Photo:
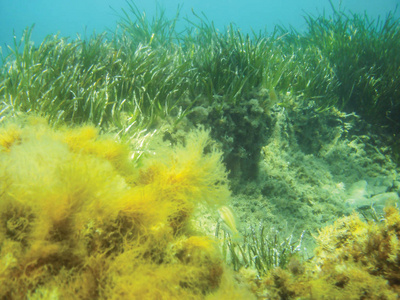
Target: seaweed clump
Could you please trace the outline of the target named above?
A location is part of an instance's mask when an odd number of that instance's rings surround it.
[[[400,214],[398,209],[394,207],[386,207],[383,221],[374,221],[364,222],[355,214],[339,219],[332,225],[321,230],[317,240],[319,245],[315,251],[315,256],[308,262],[302,263],[294,257],[288,265],[287,270],[279,268],[274,269],[263,279],[260,294],[268,295],[268,299],[331,299],[398,299],[400,292]]]
[[[214,149],[206,131],[198,130],[189,134],[184,145],[180,144],[173,147],[161,142],[154,144],[154,153],[135,162],[130,157],[130,148],[125,144],[115,142],[113,138],[101,136],[93,126],[71,128],[51,129],[43,121],[29,120],[22,124],[10,124],[0,130],[0,298],[7,299],[77,298],[82,299],[206,299],[229,297],[233,294],[249,298],[248,292],[237,284],[225,267],[215,242],[210,238],[199,233],[194,221],[194,213],[201,205],[215,209],[227,203],[230,195],[227,183],[226,172],[221,162],[221,153]]]

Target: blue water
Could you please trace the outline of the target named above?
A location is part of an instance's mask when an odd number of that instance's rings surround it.
[[[36,24],[31,38],[36,44],[40,43],[46,35],[59,33],[63,36],[76,37],[77,33],[90,35],[93,31],[100,32],[114,28],[118,17],[111,7],[120,12],[122,8],[127,8],[126,0],[4,0],[0,0],[0,45],[5,53],[6,45],[13,43],[13,29],[18,39],[25,27]],[[232,22],[245,32],[250,32],[251,28],[257,31],[266,29],[270,32],[276,24],[286,26],[292,25],[300,30],[305,28],[303,17],[306,12],[315,15],[332,12],[328,0],[249,0],[245,1],[239,0],[160,0],[156,2],[165,9],[168,15],[173,16],[176,12],[178,5],[182,5],[181,16],[182,21],[180,26],[184,26],[184,17],[193,18],[192,9],[199,13],[204,12],[209,20],[213,20],[218,28],[222,28]],[[389,12],[395,10],[396,6],[400,4],[400,0],[332,0],[333,4],[356,13],[366,12],[371,18],[383,17]],[[136,5],[150,17],[155,14],[156,1],[150,0],[136,0]],[[396,15],[400,16],[399,10],[396,11]]]

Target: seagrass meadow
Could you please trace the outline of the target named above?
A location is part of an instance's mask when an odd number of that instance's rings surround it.
[[[398,299],[400,292],[400,178],[399,174],[400,148],[400,21],[391,12],[383,20],[346,12],[332,6],[332,15],[304,16],[308,27],[304,32],[278,26],[271,32],[244,33],[233,24],[218,30],[205,15],[194,12],[192,18],[181,18],[179,9],[172,19],[161,8],[151,20],[128,0],[129,9],[118,12],[119,20],[115,30],[72,39],[56,35],[47,36],[39,45],[31,41],[33,26],[27,28],[2,57],[0,72],[0,299]]]

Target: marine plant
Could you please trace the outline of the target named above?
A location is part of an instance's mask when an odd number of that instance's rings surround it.
[[[208,105],[220,99],[233,105],[257,95],[269,99],[275,93],[279,95],[289,92],[295,95],[303,95],[305,100],[314,99],[322,107],[336,104],[371,118],[377,114],[382,122],[388,116],[386,121],[396,125],[397,97],[396,79],[399,62],[396,50],[398,46],[399,22],[391,12],[384,20],[371,20],[366,16],[354,14],[349,15],[332,5],[333,15],[306,16],[307,30],[302,34],[291,28],[276,27],[274,31],[246,34],[232,24],[223,29],[218,29],[204,16],[194,15],[186,29],[178,32],[176,25],[179,19],[179,7],[174,17],[168,18],[162,8],[151,21],[132,1],[127,1],[129,10],[122,10],[117,31],[72,41],[56,36],[49,36],[37,47],[30,42],[31,27],[26,30],[19,42],[16,38],[10,56],[4,58],[0,91],[4,98],[3,109],[28,110],[51,113],[50,105],[61,114],[60,119],[77,121],[87,119],[98,124],[113,122],[115,116],[127,111],[140,111],[135,115],[149,114],[165,116],[177,105],[183,105],[186,97],[191,101],[204,97]],[[43,101],[32,100],[42,97]]]
[[[28,119],[12,122],[2,127],[0,133],[0,262],[0,297],[10,299],[33,298],[130,299],[218,299],[216,297],[230,297],[236,293],[252,297],[246,290],[238,285],[225,267],[214,240],[201,234],[193,221],[194,213],[201,203],[213,210],[228,202],[230,194],[227,183],[226,172],[221,162],[221,153],[214,148],[205,130],[198,130],[190,133],[184,145],[180,144],[171,147],[168,143],[156,142],[152,145],[155,154],[142,156],[138,161],[131,161],[129,145],[116,142],[106,135],[99,135],[98,130],[92,126],[51,128],[41,119]]]
[[[301,245],[302,241],[302,236],[297,240],[293,240],[293,235],[286,238],[283,238],[278,231],[271,228],[266,228],[265,224],[260,224],[258,229],[251,227],[238,237],[225,230],[222,238],[222,250],[225,261],[236,271],[245,269],[254,270],[258,273],[254,278],[264,276],[273,269],[278,268],[286,268],[293,257],[301,254],[304,250]],[[220,234],[218,230],[216,234]]]
[[[184,96],[187,69],[185,64],[181,64],[175,50],[167,51],[157,51],[146,45],[140,44],[135,48],[131,47],[131,42],[127,37],[119,40],[120,45],[116,46],[111,42],[106,40],[106,34],[94,35],[87,40],[78,39],[73,41],[55,36],[49,36],[36,48],[30,40],[32,28],[27,28],[20,41],[15,40],[15,44],[2,69],[0,85],[1,105],[1,118],[15,115],[21,112],[29,112],[46,116],[51,123],[60,123],[78,124],[89,122],[106,130],[127,128],[132,124],[146,126],[158,118],[166,118],[172,114],[178,118],[184,114],[184,110],[177,105],[179,100]]]
[[[270,299],[397,299],[400,293],[399,285],[400,253],[399,241],[400,223],[400,211],[394,207],[385,207],[385,214],[382,219],[378,221],[363,222],[357,214],[341,218],[333,224],[322,229],[317,239],[318,245],[313,258],[307,262],[302,262],[296,259],[289,262],[287,270],[276,268],[263,279],[259,291],[260,295],[266,296]]]
[[[155,15],[150,22],[145,12],[141,12],[137,5],[132,1],[126,1],[129,8],[129,10],[121,9],[122,13],[114,10],[119,17],[117,34],[113,38],[127,38],[131,41],[133,48],[135,48],[140,45],[149,45],[155,48],[162,47],[166,48],[175,46],[177,41],[179,41],[179,36],[176,29],[176,26],[179,19],[180,10],[179,5],[175,16],[170,19],[166,17],[166,10],[157,6]]]
[[[331,15],[324,14],[316,16],[308,14],[305,18],[308,28],[304,33],[300,33],[294,29],[282,31],[287,33],[284,38],[283,47],[294,46],[296,52],[300,54],[300,61],[303,60],[305,68],[303,72],[299,72],[300,76],[305,75],[306,85],[302,84],[304,89],[312,93],[309,88],[314,89],[318,94],[313,96],[334,95],[334,101],[330,103],[350,113],[355,112],[376,125],[382,126],[394,133],[399,127],[399,91],[398,86],[400,61],[397,51],[399,47],[400,21],[395,12],[389,12],[385,18],[371,19],[365,14],[346,13],[344,10],[338,9],[331,3],[332,11]],[[324,97],[318,101],[322,106],[324,101],[330,102],[328,97]],[[303,55],[311,50],[312,55]],[[311,81],[314,77],[316,80],[319,76],[320,81]],[[323,94],[320,85],[327,91]],[[317,75],[322,71],[323,76]]]

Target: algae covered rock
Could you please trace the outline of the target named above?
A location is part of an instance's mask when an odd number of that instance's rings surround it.
[[[299,236],[303,230],[307,231],[306,238],[310,237],[310,233],[315,235],[319,229],[345,215],[351,214],[353,210],[374,208],[381,212],[384,205],[396,202],[396,182],[398,178],[398,167],[394,162],[387,147],[381,137],[373,134],[365,135],[368,125],[355,114],[345,114],[334,108],[319,112],[311,103],[304,103],[294,108],[275,107],[270,116],[271,127],[261,151],[257,172],[257,178],[242,188],[243,195],[235,195],[233,202],[239,213],[240,219],[251,225],[266,222],[281,230],[282,234],[287,236],[293,233]]]
[[[398,299],[400,292],[400,213],[396,207],[386,207],[384,218],[380,221],[365,222],[356,214],[339,219],[333,224],[322,229],[317,238],[318,246],[315,251],[315,256],[307,262],[301,262],[294,258],[285,270],[278,268],[274,269],[262,280],[263,284],[259,287],[259,292],[269,299]]]

